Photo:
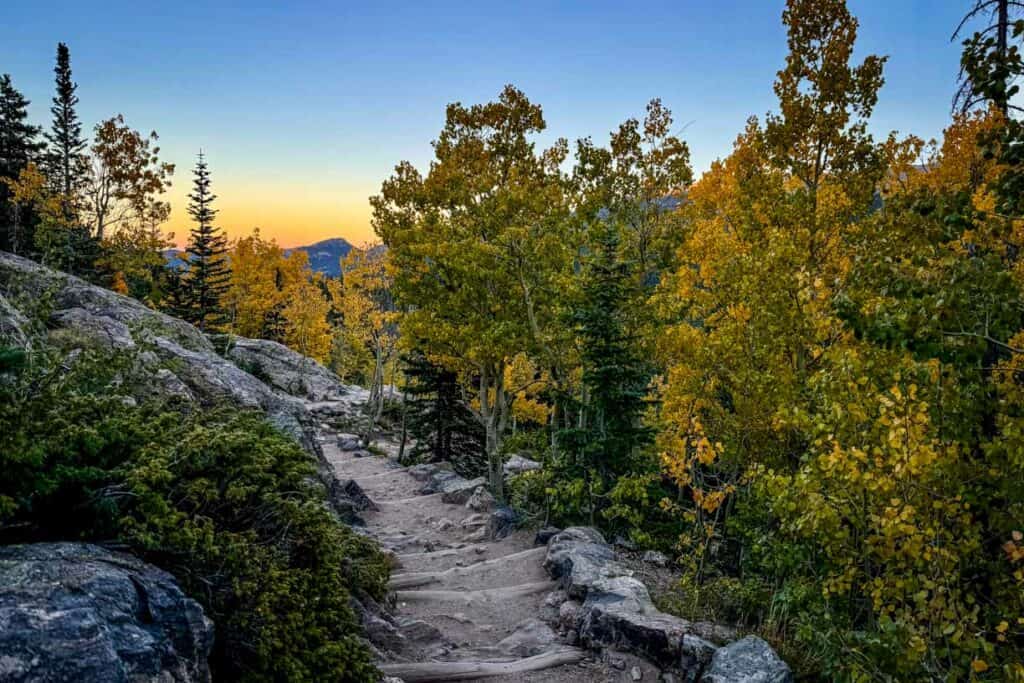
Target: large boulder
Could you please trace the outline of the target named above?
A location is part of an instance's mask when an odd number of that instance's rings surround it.
[[[171,575],[128,555],[110,552],[93,545],[73,543],[50,543],[0,547],[0,681],[21,682],[75,681],[79,683],[193,682],[211,680],[207,660],[213,641],[213,626],[198,603],[184,595]]]
[[[543,467],[540,462],[527,458],[519,454],[515,454],[507,461],[503,465],[503,471],[506,476],[513,476],[531,471],[539,470]]]
[[[343,401],[356,395],[352,388],[343,383],[339,377],[316,361],[300,354],[275,341],[232,337],[228,342],[226,357],[273,387],[290,395],[314,401]]]
[[[654,604],[645,585],[616,560],[614,551],[597,530],[587,527],[571,527],[552,536],[549,541],[544,566],[550,575],[559,581],[568,598],[559,617],[560,625],[570,631],[580,643],[592,648],[610,649],[641,655],[663,667],[681,672],[685,680],[713,683],[782,683],[788,679],[776,677],[780,671],[790,671],[766,643],[741,641],[720,649],[721,644],[735,640],[736,634],[733,628],[708,622],[693,622],[659,611]],[[721,678],[706,678],[713,673]]]
[[[618,575],[628,575],[629,572],[616,563],[614,552],[597,530],[589,527],[569,527],[549,540],[544,567],[553,578],[560,580],[562,587],[571,598],[580,599],[585,598],[590,587],[600,578]]]

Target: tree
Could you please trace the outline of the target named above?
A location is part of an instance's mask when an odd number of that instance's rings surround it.
[[[0,78],[0,180],[15,181],[31,161],[36,161],[43,146],[37,139],[40,128],[27,123],[29,101],[14,87],[9,75],[3,74]],[[31,216],[15,215],[16,208],[11,198],[11,191],[7,183],[0,182],[0,249],[15,251],[31,244],[31,239],[28,233],[34,221]]]
[[[84,180],[82,189],[83,219],[91,225],[92,234],[101,241],[113,230],[126,226],[152,225],[169,215],[169,205],[158,198],[169,188],[175,165],[159,160],[158,135],[152,131],[147,137],[125,125],[123,116],[119,115],[96,124],[94,141],[91,150],[89,173]]]
[[[618,228],[610,222],[605,224],[603,233],[586,267],[580,300],[570,310],[570,321],[579,339],[582,364],[582,391],[575,410],[576,424],[559,434],[563,446],[561,460],[556,466],[561,470],[558,496],[572,497],[571,490],[581,491],[590,525],[610,507],[617,487],[625,488],[627,481],[656,471],[656,462],[645,457],[645,449],[652,443],[653,431],[642,423],[652,369],[643,358],[631,328],[635,326],[633,307],[638,286],[632,266],[621,259]]]
[[[1022,4],[1013,0],[975,0],[974,4],[962,19],[953,33],[950,40],[956,40],[967,25],[979,16],[986,16],[991,23],[964,41],[959,79],[960,83],[953,100],[953,112],[965,113],[985,102],[990,102],[1005,116],[1011,111],[1011,99],[1018,90],[1014,82],[1020,74],[1020,59],[1018,49],[1009,44],[1016,28],[1012,15],[1019,12]]]
[[[57,194],[61,196],[65,213],[69,216],[74,214],[79,191],[84,183],[87,162],[84,154],[87,144],[82,135],[82,126],[75,109],[78,103],[77,86],[72,79],[69,48],[63,42],[58,43],[55,69],[56,93],[52,101],[51,112],[53,117],[50,131],[45,135],[49,144],[46,172]]]
[[[404,161],[372,200],[374,228],[387,247],[396,273],[395,290],[399,303],[412,309],[403,319],[403,335],[423,340],[428,357],[460,375],[463,385],[475,396],[472,405],[485,432],[491,488],[499,499],[503,495],[501,445],[509,422],[510,406],[520,387],[505,386],[505,368],[513,356],[524,351],[542,354],[557,317],[560,277],[571,272],[574,251],[564,231],[566,206],[559,166],[567,151],[564,140],[545,152],[537,153],[531,137],[546,127],[541,110],[513,86],[506,86],[497,102],[467,107],[457,103],[449,105],[444,128],[434,145],[435,159],[426,178]]]
[[[257,228],[250,236],[241,238],[234,242],[230,251],[231,268],[230,287],[225,295],[224,304],[231,322],[232,332],[241,336],[267,339],[284,343],[286,339],[286,322],[282,314],[300,283],[313,278],[308,262],[308,256],[303,250],[295,250],[288,254],[275,241],[262,239]]]
[[[340,311],[342,318],[343,333],[356,345],[361,346],[369,351],[373,360],[373,369],[371,374],[369,407],[371,411],[371,424],[377,424],[383,414],[385,369],[395,351],[398,334],[397,323],[398,315],[393,299],[391,279],[387,272],[385,251],[368,247],[362,249],[354,248],[343,258],[341,265]]]
[[[403,357],[403,375],[405,379],[404,425],[415,445],[407,457],[403,452],[403,462],[450,462],[455,470],[463,476],[474,477],[487,472],[483,429],[463,400],[457,374],[429,361],[424,354],[414,351]]]
[[[193,189],[189,196],[188,212],[195,224],[190,233],[190,240],[186,248],[188,271],[184,278],[189,306],[186,319],[204,331],[218,331],[226,325],[227,319],[222,300],[229,287],[230,272],[226,256],[227,250],[227,241],[222,231],[213,224],[217,213],[212,204],[216,197],[210,190],[210,176],[204,156],[200,151],[194,171]]]

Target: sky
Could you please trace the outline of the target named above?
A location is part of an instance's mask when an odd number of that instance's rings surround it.
[[[513,83],[543,108],[548,127],[538,143],[589,136],[601,144],[625,118],[642,117],[647,101],[658,96],[674,113],[676,129],[689,143],[697,176],[728,152],[747,118],[774,109],[773,81],[787,54],[781,16],[785,0],[684,0],[638,3],[579,0],[571,2],[261,2],[162,2],[5,0],[0,29],[0,68],[31,101],[30,114],[36,123],[48,124],[56,42],[68,43],[80,99],[79,114],[87,127],[120,112],[134,129],[159,132],[162,157],[178,166],[170,193],[172,216],[169,226],[181,244],[189,228],[185,209],[195,155],[202,148],[210,165],[221,226],[234,238],[255,228],[287,247],[339,236],[357,244],[373,241],[368,200],[401,159],[426,169],[449,102],[476,103],[494,100],[506,83]],[[973,0],[847,0],[861,26],[855,55],[887,54],[886,79],[871,127],[877,136],[895,130],[928,138],[938,136],[947,123],[959,64],[959,44],[950,42],[950,33]]]

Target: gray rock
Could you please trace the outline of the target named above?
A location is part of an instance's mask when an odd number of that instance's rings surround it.
[[[345,451],[355,451],[363,448],[362,440],[358,435],[343,433],[337,435],[337,445],[340,450]]]
[[[552,538],[562,531],[560,528],[547,526],[542,528],[536,533],[534,541],[534,546],[546,546]]]
[[[496,501],[492,494],[484,487],[480,485],[473,493],[464,506],[469,509],[479,512],[484,512],[492,509],[495,505]]]
[[[29,331],[30,325],[28,319],[2,295],[0,295],[0,343],[10,346],[27,349],[31,349],[31,341]]]
[[[551,538],[543,566],[553,578],[560,580],[562,586],[572,598],[581,599],[585,598],[591,585],[600,578],[607,576],[629,574],[626,570],[614,562],[614,553],[598,530],[588,527],[570,527]]]
[[[355,397],[355,392],[336,375],[314,360],[300,354],[277,342],[265,340],[231,337],[225,356],[261,379],[271,386],[290,395],[314,401],[342,401]]]
[[[659,567],[666,567],[669,562],[669,558],[661,552],[655,551],[646,551],[642,557],[643,561]]]
[[[407,470],[408,474],[416,480],[424,483],[429,482],[434,475],[442,471],[451,471],[451,467],[449,463],[443,462],[441,463],[423,463],[411,466]]]
[[[488,532],[488,538],[491,540],[500,540],[505,538],[513,532],[519,523],[519,516],[513,509],[507,506],[501,506],[492,512],[489,519]]]
[[[165,396],[184,400],[190,402],[195,402],[195,397],[184,382],[183,382],[170,370],[166,368],[159,368],[155,371],[154,376],[159,387],[156,393]]]
[[[530,471],[538,470],[542,468],[542,463],[524,457],[518,454],[512,456],[509,460],[504,463],[503,467],[503,471],[506,476],[512,476]]]
[[[701,683],[791,683],[794,679],[789,668],[765,641],[755,636],[748,636],[740,640],[718,649],[714,654],[710,665],[700,679]]]
[[[685,634],[682,639],[680,646],[681,656],[678,669],[686,673],[686,681],[691,682],[696,681],[699,673],[705,670],[710,663],[718,647],[710,642],[692,634]]]
[[[183,594],[172,576],[127,554],[109,552],[93,545],[73,543],[50,543],[0,547],[0,679],[14,683],[40,681],[185,683],[210,680],[207,658],[213,643],[213,625],[196,602]]]
[[[330,491],[331,498],[335,509],[345,521],[351,524],[361,522],[359,513],[367,510],[378,511],[378,507],[369,497],[354,479],[339,480],[335,479]]]
[[[453,478],[449,478],[438,487],[443,502],[451,504],[464,505],[472,496],[477,489],[485,485],[486,481],[481,477],[470,480],[465,479],[457,475]]]

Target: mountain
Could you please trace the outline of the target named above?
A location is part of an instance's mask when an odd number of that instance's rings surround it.
[[[308,254],[310,267],[314,271],[333,277],[340,275],[340,260],[348,254],[354,246],[343,238],[332,238],[315,243],[311,245],[297,247],[285,250],[286,255],[298,250],[304,251]]]
[[[340,275],[340,260],[347,255],[353,247],[345,238],[332,238],[309,245],[290,248],[285,250],[286,255],[298,250],[306,252],[308,256],[311,269],[333,277]],[[179,249],[168,249],[163,252],[169,266],[180,269],[186,267],[186,262],[178,256],[183,251]]]

